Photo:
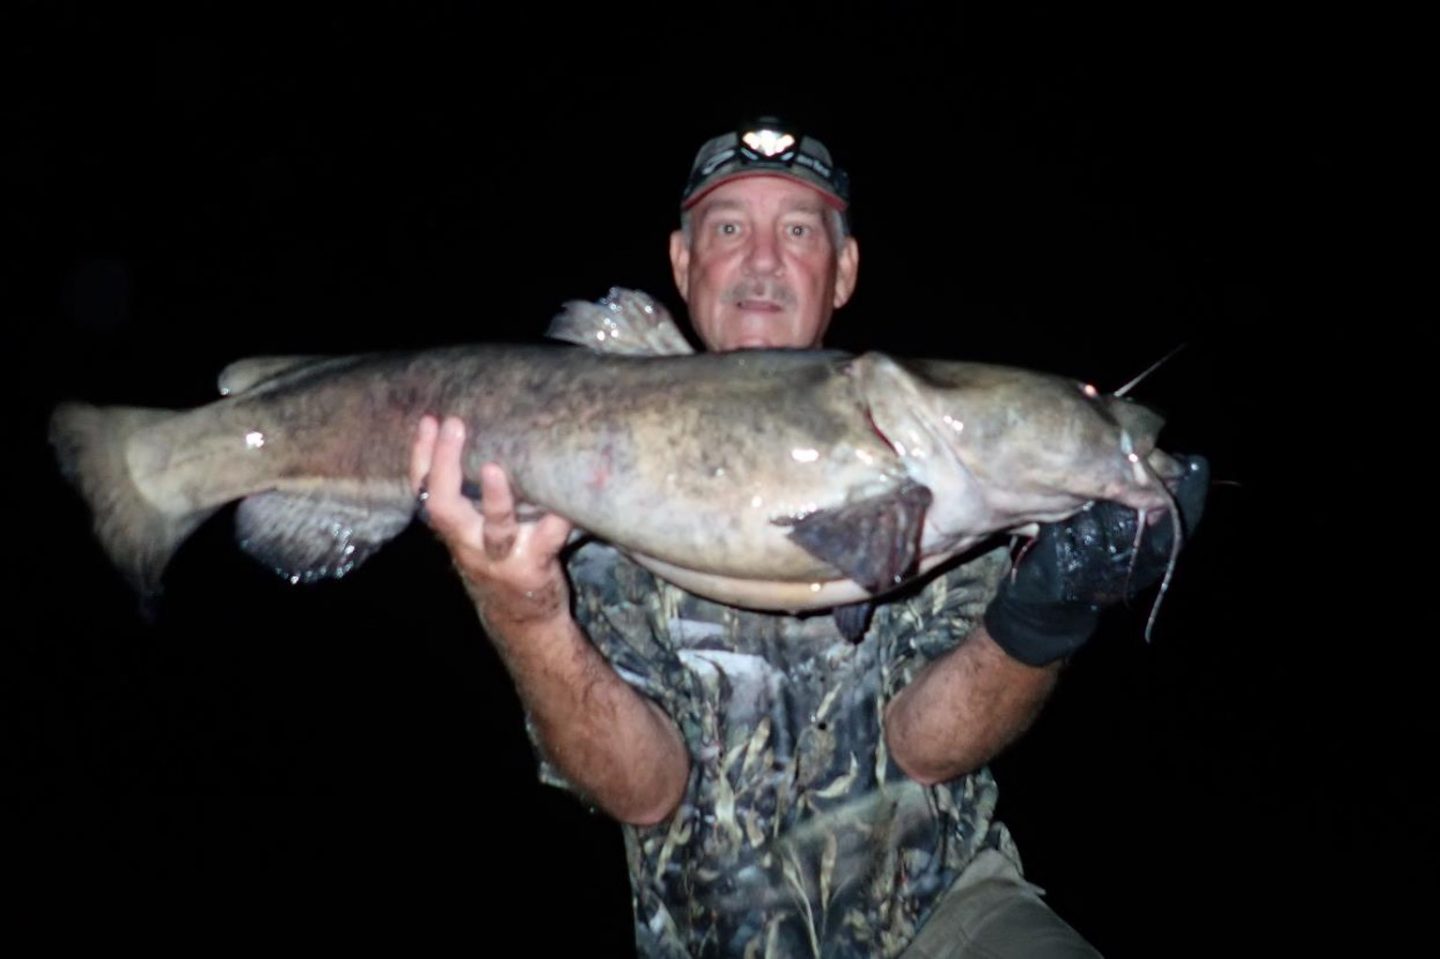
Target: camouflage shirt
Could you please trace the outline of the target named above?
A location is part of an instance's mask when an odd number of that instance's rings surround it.
[[[701,599],[660,580],[604,544],[590,541],[576,552],[569,564],[579,624],[620,675],[675,718],[691,755],[690,779],[682,803],[670,820],[653,827],[624,827],[639,955],[647,957],[895,956],[910,942],[938,899],[977,853],[988,846],[1019,862],[1007,830],[992,818],[998,790],[988,770],[928,788],[906,777],[888,758],[881,722],[886,704],[926,663],[956,646],[976,623],[1008,562],[1003,547],[940,576],[914,595],[878,607],[864,641],[854,645],[841,637],[828,614],[794,617],[738,610]],[[574,789],[541,755],[542,780]]]

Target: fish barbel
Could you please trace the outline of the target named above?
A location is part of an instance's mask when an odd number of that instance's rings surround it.
[[[524,509],[556,512],[684,589],[730,605],[795,612],[867,602],[999,532],[1025,533],[1105,499],[1145,512],[1174,507],[1167,488],[1182,468],[1155,444],[1163,420],[1144,406],[1064,377],[1004,366],[819,350],[767,350],[694,354],[665,311],[642,294],[616,290],[598,304],[573,303],[556,319],[551,336],[586,345],[478,345],[338,357],[253,358],[230,365],[220,377],[223,399],[185,411],[62,403],[51,416],[51,438],[65,476],[82,492],[107,555],[139,591],[153,593],[178,545],[220,507],[238,499],[237,540],[245,551],[294,582],[345,575],[405,528],[417,514],[406,468],[422,414],[461,416],[468,427],[463,470],[472,478],[488,460],[503,466]]]

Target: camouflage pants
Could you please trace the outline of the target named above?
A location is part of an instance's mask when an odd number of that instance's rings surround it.
[[[914,941],[902,954],[900,959],[1053,959],[1099,959],[1099,953],[1040,900],[1038,887],[1025,881],[1011,861],[992,849],[981,853],[936,907]]]

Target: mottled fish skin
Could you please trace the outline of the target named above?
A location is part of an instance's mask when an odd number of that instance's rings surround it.
[[[523,503],[558,513],[687,589],[735,605],[794,611],[863,600],[873,593],[840,571],[866,551],[843,541],[843,526],[799,545],[791,532],[854,514],[858,503],[922,502],[873,527],[896,542],[875,543],[922,572],[994,534],[1068,516],[1095,499],[1114,499],[1138,509],[1162,508],[1169,500],[1158,484],[1174,462],[1154,448],[1160,418],[1136,405],[1047,374],[975,364],[793,349],[662,356],[623,355],[567,346],[484,345],[345,357],[266,358],[234,364],[221,379],[230,396],[184,412],[110,411],[68,403],[52,417],[52,438],[64,468],[95,510],[97,532],[118,566],[141,588],[154,588],[172,551],[206,515],[232,500],[251,498],[242,514],[241,543],[252,553],[295,581],[347,572],[406,525],[415,511],[406,471],[417,422],[423,414],[458,415],[468,424],[464,471],[473,478],[486,460],[501,463]],[[672,322],[649,311],[646,336],[668,349],[654,325]]]
[[[503,463],[521,499],[564,515],[588,531],[649,556],[692,567],[700,553],[709,572],[742,577],[763,566],[772,574],[827,577],[834,572],[793,543],[774,521],[841,504],[858,491],[882,491],[905,478],[903,467],[883,439],[868,428],[854,382],[840,371],[843,355],[799,352],[662,358],[605,356],[579,349],[519,346],[462,348],[334,361],[147,428],[135,437],[131,459],[137,483],[148,498],[169,511],[212,507],[263,490],[362,489],[409,497],[404,482],[415,424],[424,412],[460,415],[467,423],[466,473],[473,476],[485,460]]]

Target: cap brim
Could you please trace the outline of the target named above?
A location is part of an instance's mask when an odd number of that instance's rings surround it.
[[[718,176],[692,195],[681,204],[681,211],[689,210],[707,195],[723,184],[742,178],[753,177],[771,177],[787,179],[810,188],[822,197],[828,205],[843,213],[847,208],[847,204],[837,195],[814,179],[799,175],[787,168],[757,168],[751,167],[734,171]]]

